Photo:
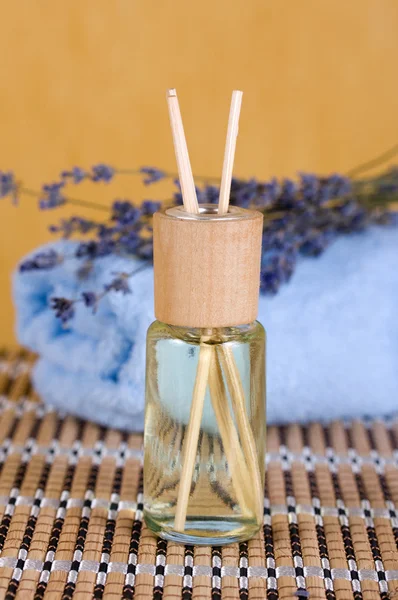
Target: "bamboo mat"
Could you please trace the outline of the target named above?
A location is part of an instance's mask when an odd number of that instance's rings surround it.
[[[0,598],[68,599],[103,598],[112,599],[201,600],[268,600],[300,598],[349,600],[398,599],[398,421],[393,418],[350,423],[336,422],[329,425],[270,427],[268,436],[267,476],[264,505],[264,526],[260,534],[248,543],[236,544],[221,548],[182,546],[156,539],[142,523],[141,437],[103,428],[58,414],[41,404],[32,391],[29,376],[32,357],[19,351],[2,355],[0,367]]]

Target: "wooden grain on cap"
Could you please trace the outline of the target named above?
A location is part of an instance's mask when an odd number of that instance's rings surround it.
[[[154,266],[155,288],[155,314],[157,319],[171,325],[204,328],[213,328],[246,324],[256,319],[258,310],[259,282],[263,216],[258,211],[249,211],[241,209],[239,218],[231,219],[214,218],[210,219],[180,219],[169,215],[164,211],[154,215]]]

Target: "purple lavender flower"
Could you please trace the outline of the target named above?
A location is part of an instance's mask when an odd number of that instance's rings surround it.
[[[260,274],[260,291],[271,294],[276,294],[281,284],[281,280],[279,270],[276,268],[268,268],[262,270]]]
[[[319,181],[316,175],[310,174],[300,173],[299,175],[301,184],[300,185],[300,192],[305,201],[310,202],[316,202],[319,188]]]
[[[131,290],[128,284],[128,280],[129,276],[127,273],[121,273],[111,281],[111,283],[104,286],[106,292],[112,291],[121,291],[125,295],[131,293]]]
[[[50,248],[50,250],[41,252],[26,260],[19,265],[20,272],[34,271],[39,270],[45,270],[50,269],[58,265],[63,261],[63,257],[54,250]]]
[[[236,189],[234,196],[236,205],[243,208],[249,208],[254,202],[258,194],[258,183],[256,179],[252,179],[246,182],[245,182]]]
[[[341,205],[336,207],[336,212],[344,217],[349,217],[353,215],[357,212],[358,208],[358,203],[353,200],[348,200],[342,204]]]
[[[7,172],[0,171],[0,199],[11,195],[13,203],[16,204],[17,202],[17,186],[14,175],[11,171]]]
[[[298,207],[304,203],[298,198],[297,189],[297,184],[293,180],[289,179],[283,179],[280,194],[278,201],[278,206],[284,209],[289,209],[294,207]]]
[[[81,293],[84,304],[87,308],[92,308],[94,313],[96,312],[98,303],[98,298],[96,294],[94,292],[88,291],[89,292],[85,292]]]
[[[161,208],[162,204],[160,201],[146,200],[144,200],[141,205],[142,214],[144,215],[151,216]]]
[[[136,253],[141,243],[141,241],[138,232],[134,231],[129,231],[125,234],[121,236],[118,241],[118,245],[121,250],[126,252],[132,254]]]
[[[142,214],[141,210],[130,202],[126,200],[116,200],[112,206],[112,213],[111,220],[116,222],[118,228],[124,228],[127,226],[135,225],[139,220]]]
[[[310,256],[318,256],[329,246],[331,242],[335,237],[335,232],[331,229],[324,230],[316,230],[310,231],[308,236],[306,240],[302,243],[300,247],[300,251],[303,255]]]
[[[219,199],[219,195],[220,191],[218,187],[210,185],[207,185],[202,192],[203,202],[211,204],[217,204]]]
[[[145,185],[149,185],[157,182],[165,178],[167,174],[163,171],[159,169],[152,167],[141,167],[140,169],[140,173],[141,173],[147,176],[148,177],[144,177],[143,182]]]
[[[75,166],[69,171],[63,171],[61,174],[61,178],[65,180],[70,180],[76,185],[80,183],[85,179],[88,177],[88,173],[79,167]]]
[[[115,173],[114,168],[108,165],[103,164],[99,164],[92,167],[92,173],[91,177],[92,181],[97,182],[104,181],[102,182],[108,183],[111,181]]]
[[[104,239],[97,241],[91,240],[87,242],[80,243],[76,250],[75,254],[77,258],[81,258],[85,257],[91,260],[111,254],[115,249],[116,244],[115,240],[109,239]]]
[[[55,316],[60,319],[63,324],[65,324],[72,319],[75,313],[74,302],[75,301],[60,297],[53,297],[50,301],[50,306],[55,312]]]
[[[85,234],[97,227],[99,225],[93,221],[86,219],[78,217],[72,217],[68,219],[61,219],[59,225],[49,225],[49,231],[53,233],[61,233],[63,238],[68,239],[73,233],[78,233]]]
[[[67,201],[62,194],[61,191],[64,186],[64,182],[56,182],[58,183],[47,184],[43,185],[42,190],[43,195],[39,202],[39,207],[44,210],[49,209],[55,208],[65,203]]]
[[[281,189],[279,184],[276,178],[274,178],[269,182],[261,183],[258,185],[257,192],[253,205],[257,209],[267,208],[275,204],[281,193]]]
[[[329,177],[329,183],[332,187],[332,198],[340,198],[352,193],[352,184],[349,178],[336,174],[334,174]]]

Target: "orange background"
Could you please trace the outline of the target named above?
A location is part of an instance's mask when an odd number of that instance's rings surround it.
[[[20,0],[3,4],[0,43],[1,106],[0,117],[0,169],[13,169],[26,186],[37,189],[42,182],[54,180],[59,171],[75,164],[86,167],[102,161],[123,168],[148,164],[175,170],[175,165],[165,99],[165,88],[176,87],[179,94],[194,173],[220,175],[231,91],[240,87],[244,92],[235,174],[260,177],[292,175],[298,170],[344,171],[392,146],[398,139],[397,80],[398,40],[398,0],[202,0],[196,3],[185,0],[69,0],[65,2]],[[23,198],[18,209],[3,200],[0,210],[1,341],[8,344],[13,341],[13,314],[9,282],[11,270],[22,255],[48,238],[47,224],[58,220],[62,211],[39,213],[32,198]],[[124,176],[113,187],[85,185],[70,191],[70,195],[108,202],[120,195],[130,198],[153,197],[166,192],[164,187],[144,191],[135,179]]]

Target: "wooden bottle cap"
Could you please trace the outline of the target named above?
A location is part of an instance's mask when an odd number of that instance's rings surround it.
[[[231,206],[227,215],[217,215],[217,207],[213,205],[201,205],[199,214],[187,213],[182,206],[162,210],[154,215],[154,270],[155,292],[155,315],[157,319],[171,325],[198,328],[213,328],[247,324],[255,320],[258,312],[263,215],[259,212]]]

